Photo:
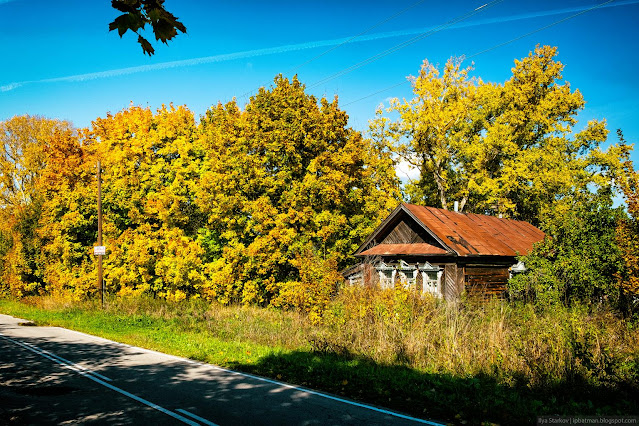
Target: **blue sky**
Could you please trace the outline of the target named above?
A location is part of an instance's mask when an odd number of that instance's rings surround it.
[[[209,106],[236,98],[242,106],[259,86],[269,85],[279,72],[289,77],[296,73],[314,96],[338,97],[354,128],[365,130],[377,106],[393,97],[412,97],[406,75],[416,75],[424,58],[443,65],[449,57],[465,55],[475,62],[474,74],[486,81],[502,82],[509,78],[514,60],[525,56],[538,44],[555,45],[559,50],[558,59],[565,64],[564,79],[580,90],[588,104],[579,117],[581,129],[589,119],[606,117],[613,141],[615,129],[621,128],[629,142],[639,141],[639,45],[639,0],[493,1],[458,0],[334,1],[166,1],[166,7],[187,26],[188,35],[180,35],[167,46],[155,44],[156,54],[151,58],[144,56],[131,33],[120,39],[116,32],[108,32],[108,23],[118,15],[107,0],[80,1],[0,0],[0,40],[2,63],[0,70],[0,121],[23,113],[71,120],[78,127],[88,126],[92,120],[135,104],[154,108],[167,103],[186,105],[199,117]],[[403,48],[362,66],[357,64],[404,44]],[[639,164],[639,152],[632,154],[635,165]],[[352,66],[355,70],[341,74]]]

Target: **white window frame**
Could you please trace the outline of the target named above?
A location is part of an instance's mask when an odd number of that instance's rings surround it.
[[[396,269],[390,265],[386,265],[384,262],[380,262],[380,264],[375,268],[378,272],[379,276],[379,281],[381,289],[388,288],[393,288],[396,275]],[[387,275],[390,271],[390,277],[387,277]]]
[[[429,293],[434,295],[438,297],[442,297],[441,288],[441,280],[443,273],[443,269],[439,267],[431,265],[429,262],[424,262],[424,264],[418,267],[422,275],[422,293]],[[436,279],[430,279],[429,274],[433,274],[431,273],[436,273]]]
[[[363,274],[360,272],[353,274],[348,277],[350,286],[351,285],[362,285],[363,283]]]

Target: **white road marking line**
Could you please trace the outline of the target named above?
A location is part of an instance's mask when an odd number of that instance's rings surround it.
[[[55,358],[63,363],[81,370],[89,374],[91,374],[111,383],[112,379],[111,379],[103,375],[92,370],[75,363],[41,348],[36,347],[30,343],[24,342],[20,342],[26,345],[35,348],[43,353]]]
[[[218,426],[218,425],[208,420],[189,412],[189,411],[182,409],[176,409],[175,411],[179,412],[201,422],[203,424],[209,426]]]
[[[73,363],[67,364],[45,353],[39,348],[37,346],[15,340],[0,334],[0,338],[4,339],[44,357],[76,372],[93,381],[119,393],[157,410],[191,426],[200,426],[198,423],[171,411],[131,393],[112,385],[111,384],[80,369]]]
[[[399,413],[369,405],[356,402],[334,396],[309,389],[262,377],[227,369],[222,367],[185,358],[127,344],[113,341],[100,337],[74,330],[63,329],[88,337],[113,344],[147,352],[198,365],[257,380],[277,385],[282,387],[296,390],[302,392],[362,408],[400,418],[432,426],[444,426],[445,424],[413,417]]]
[[[265,378],[222,368],[223,367],[212,366],[216,368],[235,374],[278,385],[284,387],[292,389],[344,403],[367,409],[381,413],[408,420],[433,426],[445,426],[445,424],[430,421],[413,417],[388,410],[344,399],[331,395],[318,392],[310,389],[288,384]]]

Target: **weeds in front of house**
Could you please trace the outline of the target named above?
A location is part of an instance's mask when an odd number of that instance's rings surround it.
[[[312,325],[304,315],[268,308],[213,305],[198,299],[175,303],[149,298],[110,298],[104,311],[95,301],[75,302],[44,297],[27,299],[21,302],[0,301],[0,311],[45,324],[64,326],[125,342],[303,385],[416,414],[457,423],[486,421],[507,424],[532,423],[538,414],[620,415],[639,412],[639,329],[605,310],[590,310],[583,306],[542,308],[527,304],[510,304],[502,301],[449,304],[434,298],[423,298],[403,289],[379,291],[365,288],[350,287],[345,289],[329,304],[320,324]]]

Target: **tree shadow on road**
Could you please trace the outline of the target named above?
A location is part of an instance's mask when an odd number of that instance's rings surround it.
[[[626,415],[639,413],[639,396],[634,389],[613,389],[588,385],[584,383],[560,383],[550,387],[540,388],[530,387],[524,377],[515,378],[511,385],[500,384],[496,377],[486,374],[459,378],[449,374],[424,373],[404,366],[380,364],[366,357],[358,356],[344,352],[321,351],[309,352],[298,351],[264,357],[254,364],[233,364],[232,369],[281,378],[286,381],[371,403],[425,418],[439,419],[445,422],[464,424],[479,424],[485,422],[504,424],[534,424],[538,415]]]

